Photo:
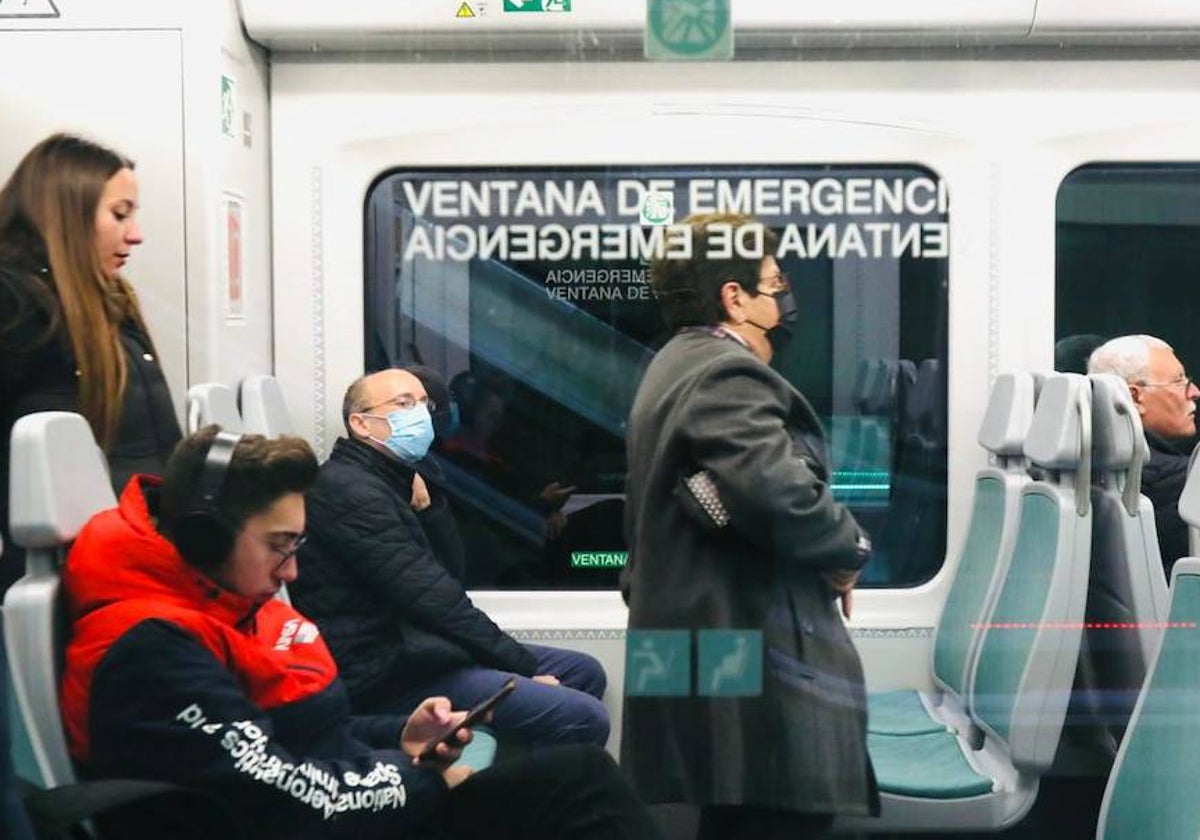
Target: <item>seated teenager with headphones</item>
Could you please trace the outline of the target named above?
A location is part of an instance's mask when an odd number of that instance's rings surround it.
[[[657,831],[609,757],[597,747],[573,745],[540,752],[477,773],[452,763],[461,750],[442,743],[433,759],[416,759],[425,744],[462,716],[445,697],[425,699],[410,716],[353,717],[334,662],[316,626],[274,595],[297,576],[296,552],[305,539],[304,493],[317,475],[317,461],[302,439],[230,435],[210,426],[181,441],[167,464],[164,479],[136,475],[126,487],[116,508],[95,515],[78,535],[62,577],[72,623],[63,684],[62,709],[72,755],[88,775],[133,777],[174,782],[208,790],[226,801],[252,838],[374,837],[654,837]]]

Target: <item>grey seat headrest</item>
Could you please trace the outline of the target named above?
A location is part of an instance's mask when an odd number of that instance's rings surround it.
[[[242,419],[238,410],[236,395],[232,388],[222,383],[209,382],[194,385],[187,391],[187,424],[189,433],[214,423],[229,432],[243,432]]]
[[[1084,460],[1090,458],[1091,390],[1089,380],[1081,374],[1056,373],[1047,377],[1040,393],[1024,447],[1025,454],[1032,463],[1047,469],[1073,471],[1079,468]]]
[[[1093,471],[1126,469],[1132,465],[1137,455],[1139,463],[1144,463],[1149,456],[1149,448],[1143,433],[1140,417],[1134,405],[1126,382],[1114,374],[1094,374],[1089,377],[1092,383],[1092,408],[1093,426],[1092,459]]]
[[[1021,456],[1034,414],[1037,391],[1034,375],[1027,372],[1007,372],[999,375],[993,384],[978,437],[979,443],[991,452],[1001,456],[1010,457]]]
[[[117,505],[104,456],[94,439],[89,425],[81,415],[67,412],[41,412],[21,417],[14,425],[11,438],[10,527],[14,541],[28,549],[53,548],[70,542],[93,514]]]

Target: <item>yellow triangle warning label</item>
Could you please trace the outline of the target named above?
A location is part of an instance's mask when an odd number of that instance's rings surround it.
[[[467,2],[463,2],[458,9],[456,16],[458,18],[472,18],[476,17],[475,12]]]

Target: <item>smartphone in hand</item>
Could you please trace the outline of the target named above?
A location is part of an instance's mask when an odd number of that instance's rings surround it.
[[[486,699],[471,709],[461,722],[452,725],[425,745],[419,756],[419,760],[425,761],[435,759],[437,744],[444,743],[454,746],[458,745],[457,734],[459,730],[473,725],[478,722],[505,699],[515,690],[517,683],[517,677],[513,676],[508,679],[497,693]]]

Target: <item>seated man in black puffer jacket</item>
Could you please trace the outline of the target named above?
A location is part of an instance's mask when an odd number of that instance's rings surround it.
[[[414,496],[415,465],[424,457],[434,436],[427,395],[421,381],[407,370],[388,369],[358,379],[347,389],[342,412],[349,437],[340,439],[307,496],[308,541],[299,555],[305,572],[290,591],[297,606],[318,622],[336,659],[356,711],[363,713],[408,713],[424,696],[447,695],[456,706],[472,706],[496,692],[511,674],[519,675],[518,688],[494,714],[493,729],[536,745],[559,742],[605,743],[609,732],[608,714],[600,700],[607,680],[597,660],[583,653],[517,643],[472,604],[460,582],[446,569],[460,566],[461,545],[450,509],[435,487]]]

